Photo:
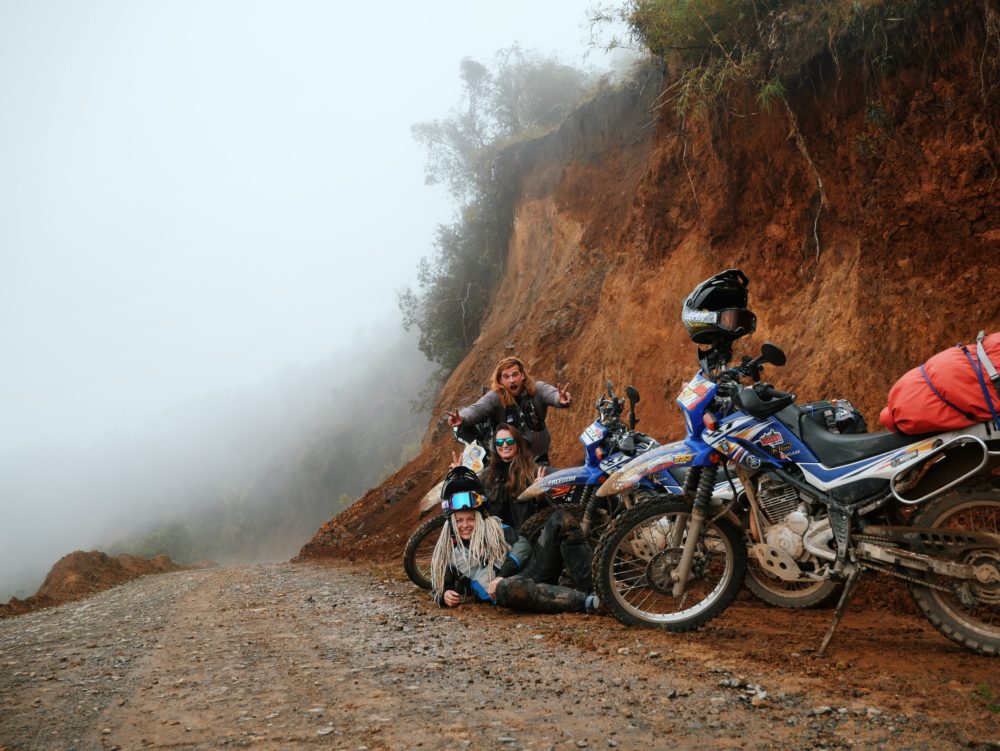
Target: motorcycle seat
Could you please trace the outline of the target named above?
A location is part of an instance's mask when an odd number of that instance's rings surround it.
[[[929,436],[923,435],[909,435],[885,431],[855,434],[841,434],[828,431],[814,421],[806,420],[800,423],[801,437],[821,463],[829,467],[836,467],[895,450],[924,440]]]

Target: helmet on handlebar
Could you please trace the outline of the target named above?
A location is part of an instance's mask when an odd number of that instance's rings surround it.
[[[753,332],[756,328],[756,316],[747,308],[749,280],[740,269],[728,269],[698,284],[685,300],[682,307],[682,320],[691,340],[699,344],[715,344],[721,342],[729,342]]]

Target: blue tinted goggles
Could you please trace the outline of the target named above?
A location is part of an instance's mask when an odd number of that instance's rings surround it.
[[[470,491],[464,491],[453,494],[450,499],[442,501],[442,507],[446,515],[461,510],[477,510],[484,506],[486,501],[486,497],[476,492]]]

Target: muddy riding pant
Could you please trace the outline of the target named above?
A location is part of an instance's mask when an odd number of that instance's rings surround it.
[[[515,610],[541,613],[586,612],[585,604],[587,593],[592,592],[591,564],[592,550],[576,518],[570,514],[557,510],[549,517],[533,549],[527,565],[518,575],[504,579],[496,588],[496,604]],[[565,567],[573,588],[558,585],[559,577]]]

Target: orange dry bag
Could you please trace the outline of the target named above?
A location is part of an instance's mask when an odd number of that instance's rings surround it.
[[[1000,378],[993,363],[1000,363],[1000,332],[986,336],[980,331],[976,346],[958,345],[933,356],[922,365],[909,371],[894,384],[888,395],[888,406],[880,412],[880,421],[886,428],[908,434],[918,434],[956,429],[991,419],[1000,430]]]

